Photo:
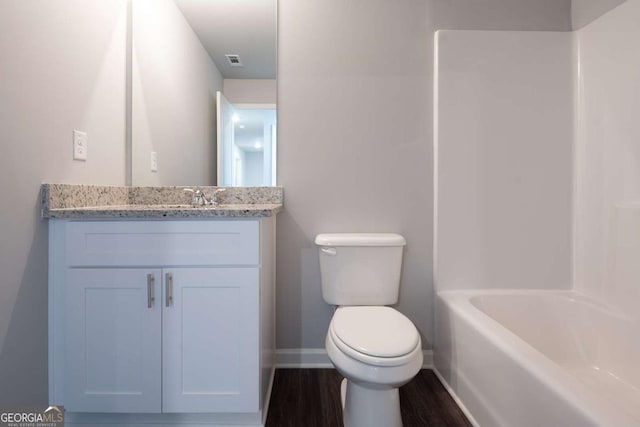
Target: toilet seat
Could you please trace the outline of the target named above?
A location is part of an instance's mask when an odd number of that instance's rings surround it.
[[[347,355],[364,363],[380,366],[397,366],[407,363],[416,356],[416,351],[421,352],[421,344],[419,335],[413,323],[405,316],[393,308],[382,306],[348,306],[338,308],[332,319],[329,330],[329,335],[338,348]]]

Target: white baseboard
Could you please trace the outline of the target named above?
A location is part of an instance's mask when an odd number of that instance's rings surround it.
[[[328,368],[334,368],[324,348],[298,348],[296,349],[280,349],[276,350],[276,368],[305,368],[309,369]],[[423,369],[433,369],[433,350],[423,350]]]
[[[276,349],[276,368],[332,368],[333,366],[324,348],[296,348],[292,349]]]

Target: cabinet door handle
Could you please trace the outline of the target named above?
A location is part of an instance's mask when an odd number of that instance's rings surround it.
[[[154,304],[155,300],[155,290],[154,292],[155,284],[155,279],[153,274],[148,274],[147,277],[147,284],[148,308],[152,308]]]
[[[165,300],[166,307],[170,307],[173,303],[173,280],[172,273],[166,273],[166,281],[165,279],[166,287],[166,293],[165,291],[166,302]]]

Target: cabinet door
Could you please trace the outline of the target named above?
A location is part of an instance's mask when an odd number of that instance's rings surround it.
[[[259,268],[175,268],[163,270],[163,412],[253,412],[259,410],[258,396],[259,388]]]
[[[160,270],[138,269],[114,269],[68,269],[65,290],[66,296],[64,309],[66,313],[65,342],[65,408],[70,411],[85,412],[161,412],[161,339]],[[154,304],[149,299],[153,290],[156,296]]]

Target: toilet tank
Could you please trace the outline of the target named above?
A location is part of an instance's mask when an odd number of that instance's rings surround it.
[[[403,248],[406,243],[404,237],[398,234],[386,233],[333,233],[316,235],[315,243],[319,248],[320,264],[323,298],[327,303],[335,305],[386,305],[395,304],[398,300]]]

